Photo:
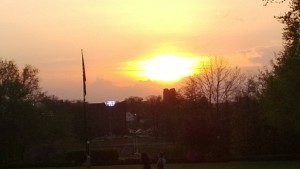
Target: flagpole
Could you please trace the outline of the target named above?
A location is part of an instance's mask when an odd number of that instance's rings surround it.
[[[86,167],[89,169],[91,168],[90,157],[90,150],[89,146],[90,142],[88,136],[87,122],[86,107],[86,80],[85,67],[83,53],[83,49],[81,49],[82,61],[83,80],[83,106],[84,120],[85,136],[86,155]]]

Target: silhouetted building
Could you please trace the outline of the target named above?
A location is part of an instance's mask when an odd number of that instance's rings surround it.
[[[167,89],[167,88],[163,90],[163,102],[169,104],[175,103],[176,99],[176,92],[175,88]]]

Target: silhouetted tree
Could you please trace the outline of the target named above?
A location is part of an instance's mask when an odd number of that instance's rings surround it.
[[[231,68],[227,66],[224,62],[223,58],[215,57],[209,57],[207,62],[202,65],[200,65],[202,70],[200,73],[193,76],[189,78],[183,88],[183,93],[186,98],[195,100],[203,97],[207,98],[211,105],[215,105],[217,111],[218,111],[220,103],[224,103],[227,101],[232,101],[234,98],[236,92],[238,92],[239,88],[244,81],[244,76],[241,72],[239,68]]]
[[[187,153],[192,153],[190,152],[196,153],[196,157],[192,157],[191,160],[195,160],[211,158],[212,154],[215,152],[217,133],[215,120],[212,112],[209,111],[209,102],[204,97],[196,102],[192,102],[188,100],[182,100],[178,106],[178,111],[172,115],[177,117],[176,121],[176,125],[174,127],[176,131],[178,141],[187,149]]]
[[[38,113],[36,107],[40,102],[43,95],[39,86],[39,80],[37,76],[38,70],[27,64],[22,70],[19,70],[16,64],[12,61],[8,61],[0,59],[0,146],[2,157],[1,161],[7,161],[11,160],[15,162],[19,161],[23,159],[23,153],[26,146],[33,144],[38,140],[37,135],[37,125],[39,121],[38,117]]]
[[[198,137],[190,136],[189,144],[192,143],[200,143],[193,145],[198,147],[199,150],[202,154],[202,158],[223,158],[228,154],[229,144],[229,121],[230,105],[234,100],[236,96],[240,91],[245,79],[239,68],[229,68],[224,62],[223,58],[213,57],[209,57],[207,62],[203,65],[201,65],[202,70],[200,73],[188,78],[182,90],[182,94],[187,101],[184,108],[185,114],[190,118],[185,121],[185,129],[186,134],[193,132]]]
[[[242,89],[236,97],[235,101],[232,105],[232,110],[230,114],[230,150],[233,158],[238,158],[250,156],[254,157],[255,156],[260,155],[271,154],[272,134],[269,127],[266,124],[266,120],[263,113],[262,114],[261,102],[262,86],[263,84],[258,76],[249,76],[245,84],[241,87]]]
[[[300,149],[294,147],[299,147],[300,137],[300,108],[299,104],[300,92],[299,88],[300,84],[300,12],[300,0],[290,0],[290,10],[282,16],[277,17],[285,26],[283,30],[283,38],[284,50],[278,54],[273,66],[273,70],[271,72],[267,72],[265,77],[266,84],[263,97],[265,111],[269,124],[273,127],[276,134],[279,145],[275,145],[278,153],[283,153],[300,152]]]
[[[160,133],[159,133],[161,117],[162,100],[161,96],[159,96],[151,95],[146,98],[146,109],[149,119],[152,119],[152,126],[153,134],[156,138],[157,137],[162,134]]]
[[[266,3],[263,5],[268,5],[268,3],[282,3],[286,1],[287,0],[261,0]]]
[[[75,106],[75,103],[72,102],[67,100],[61,100],[54,96],[44,96],[41,100],[38,106],[38,111],[40,115],[40,123],[41,123],[39,136],[42,137],[42,141],[44,144],[47,143],[52,143],[56,141],[59,141],[71,138],[75,136],[75,133],[73,129],[73,125],[72,121],[76,111],[75,111],[71,108]],[[81,129],[83,124],[82,122],[81,127]],[[81,109],[77,109],[77,111],[80,110]]]

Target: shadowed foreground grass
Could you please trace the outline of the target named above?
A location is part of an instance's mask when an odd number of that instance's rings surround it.
[[[276,161],[274,162],[238,162],[218,163],[195,163],[175,164],[167,164],[167,169],[300,169],[300,161]],[[114,165],[110,166],[93,166],[92,169],[140,169],[143,167],[140,165]],[[42,168],[45,169],[85,169],[85,167],[62,167],[60,168]],[[156,169],[156,165],[152,165],[152,169]],[[39,168],[34,168],[37,169]]]

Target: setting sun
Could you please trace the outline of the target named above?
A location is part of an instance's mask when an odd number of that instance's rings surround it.
[[[199,66],[200,60],[200,58],[193,58],[183,57],[172,54],[165,54],[163,55],[159,55],[155,57],[146,60],[140,61],[138,63],[138,68],[140,72],[138,74],[144,79],[146,79],[158,81],[169,82],[178,80],[186,76],[191,75],[198,72],[197,66]]]

